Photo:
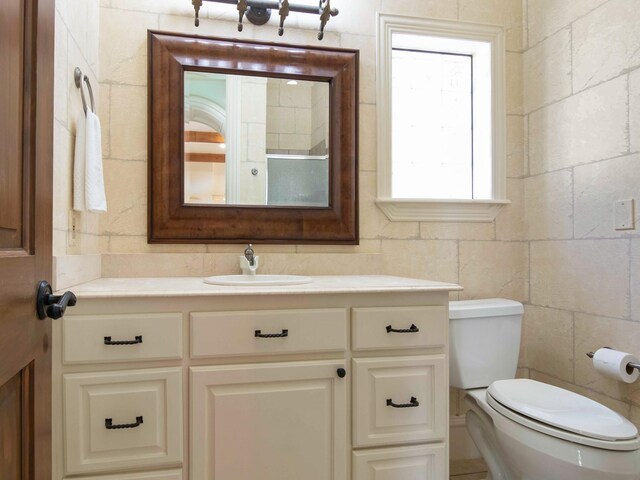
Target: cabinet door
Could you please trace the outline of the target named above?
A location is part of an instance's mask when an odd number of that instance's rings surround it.
[[[191,480],[284,480],[293,479],[316,480],[347,480],[347,377],[339,378],[337,370],[344,367],[344,361],[318,361],[255,365],[243,365],[191,368]]]
[[[363,451],[353,453],[353,480],[441,480],[445,478],[446,473],[446,457],[444,444],[436,444]]]
[[[353,402],[355,406],[353,416],[353,447],[363,447],[445,440],[448,424],[447,405],[448,407],[446,371],[447,366],[444,355],[430,355],[426,356],[353,359],[354,374]]]

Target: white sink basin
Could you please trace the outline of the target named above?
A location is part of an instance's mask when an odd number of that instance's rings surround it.
[[[225,275],[208,277],[203,280],[208,284],[236,286],[272,286],[293,285],[309,283],[312,281],[312,277],[292,275],[279,275],[258,274],[254,275]]]

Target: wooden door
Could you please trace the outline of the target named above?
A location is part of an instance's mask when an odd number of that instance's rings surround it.
[[[51,278],[53,92],[54,0],[0,0],[0,479],[5,480],[51,480],[50,430],[51,418],[50,389],[51,385],[50,320],[39,320],[36,314],[36,290],[39,280]]]
[[[348,377],[342,379],[337,372],[345,366],[342,361],[292,362],[276,364],[191,367],[191,480],[347,480],[347,393]]]

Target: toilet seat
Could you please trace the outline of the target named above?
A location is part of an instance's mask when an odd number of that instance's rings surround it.
[[[495,381],[486,392],[486,401],[495,411],[521,425],[551,436],[572,442],[607,450],[629,451],[640,449],[640,441],[636,427],[628,420],[599,403],[577,394],[554,386],[526,379]]]

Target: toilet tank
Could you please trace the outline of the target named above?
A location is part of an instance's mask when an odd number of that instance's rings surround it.
[[[480,300],[454,301],[449,303],[450,333],[450,384],[454,387],[465,389],[488,387],[493,381],[514,378],[519,358],[523,305],[516,301],[504,299],[484,299]]]

